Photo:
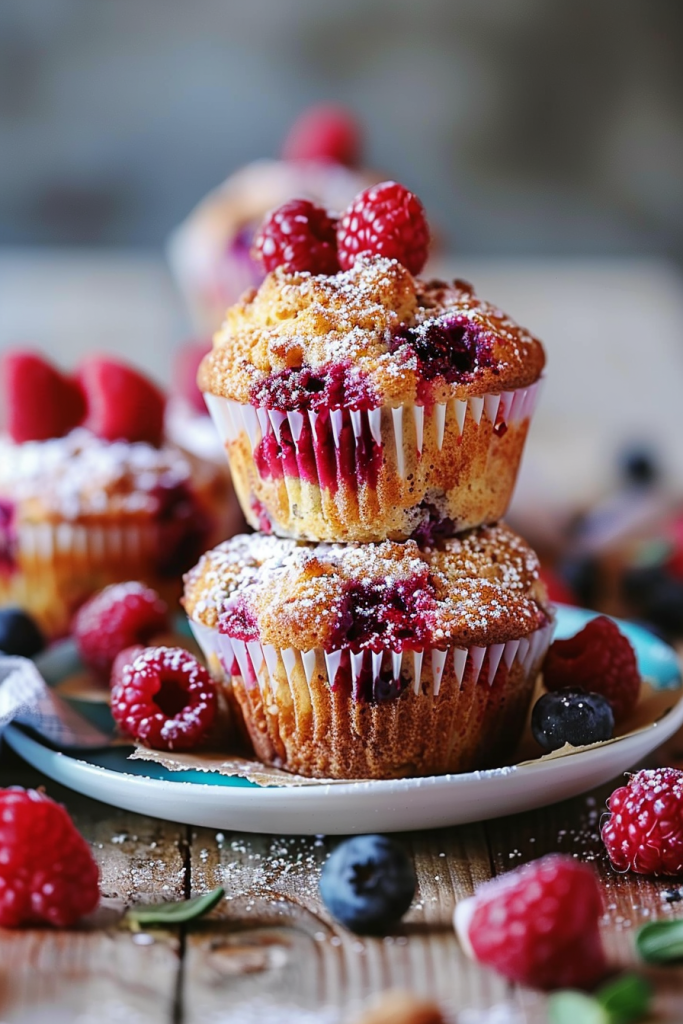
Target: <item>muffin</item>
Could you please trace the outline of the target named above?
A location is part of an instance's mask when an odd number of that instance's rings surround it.
[[[257,529],[299,539],[336,542],[430,539],[501,519],[511,498],[545,359],[541,343],[497,308],[478,298],[466,282],[421,281],[397,260],[374,254],[358,256],[351,269],[327,275],[277,268],[230,310],[199,370],[199,383],[226,449],[237,494],[249,524]]]
[[[223,678],[233,704],[238,706],[257,756],[264,763],[310,777],[339,779],[390,778],[457,772],[506,763],[520,738],[537,674],[552,635],[552,610],[539,577],[536,555],[507,525],[477,529],[423,548],[414,541],[373,545],[306,545],[266,535],[237,536],[206,553],[186,577],[183,601],[191,626],[215,676]]]
[[[377,175],[359,171],[312,152],[304,159],[264,159],[253,162],[238,170],[205,197],[171,235],[167,248],[170,267],[189,311],[193,328],[208,335],[220,327],[227,307],[238,300],[244,290],[257,285],[263,280],[264,270],[251,254],[254,235],[266,212],[296,196],[310,199],[332,209],[343,209],[358,191],[377,179]]]
[[[179,576],[194,562],[210,538],[212,522],[208,505],[194,484],[189,464],[177,451],[140,442],[104,441],[82,427],[62,438],[16,443],[6,436],[0,437],[0,605],[17,605],[32,614],[49,636],[66,632],[73,612],[89,595],[111,583],[131,579],[143,580],[175,602],[179,595]]]

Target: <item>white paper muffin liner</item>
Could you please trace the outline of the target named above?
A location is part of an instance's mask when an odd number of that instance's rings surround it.
[[[45,522],[37,524],[19,524],[13,544],[13,554],[17,561],[49,560],[56,557],[70,557],[95,565],[99,565],[112,559],[124,559],[129,562],[158,550],[163,538],[163,527],[153,523],[142,524],[96,526],[65,523],[52,524]]]
[[[372,410],[336,409],[329,411],[334,445],[338,450],[346,413],[348,414],[357,445],[364,434],[395,453],[397,471],[406,478],[406,445],[414,443],[418,457],[422,455],[425,443],[425,407],[421,405],[391,407],[384,405]],[[437,451],[442,451],[446,430],[454,428],[461,436],[469,419],[479,428],[486,420],[491,427],[515,426],[531,418],[536,406],[542,380],[527,387],[498,394],[489,394],[464,400],[452,399],[445,403],[435,403],[431,410],[433,416]],[[264,438],[274,434],[279,443],[284,429],[289,432],[297,453],[305,416],[315,437],[319,413],[313,411],[286,413],[236,402],[221,396],[205,393],[206,403],[223,445],[236,441],[242,432],[247,435],[253,454]],[[499,435],[492,431],[491,446],[495,446]]]
[[[431,680],[430,697],[438,697],[442,676],[448,659],[452,659],[455,674],[461,686],[469,663],[472,668],[472,684],[493,685],[499,666],[504,663],[509,672],[515,663],[522,666],[524,674],[528,674],[535,663],[543,658],[552,640],[555,623],[551,622],[521,639],[487,646],[432,648],[399,652],[392,651],[351,653],[350,660],[354,688],[358,687],[364,668],[372,669],[373,687],[377,684],[381,670],[391,665],[393,679],[397,684],[406,660],[411,671],[415,696],[423,692],[423,682]],[[188,617],[190,627],[210,666],[220,665],[225,676],[229,677],[232,666],[237,664],[242,681],[247,688],[258,686],[262,692],[269,683],[273,694],[277,690],[276,677],[280,666],[293,690],[293,673],[297,666],[301,668],[309,685],[314,673],[319,673],[333,686],[340,667],[343,651],[325,652],[322,648],[300,651],[290,647],[281,649],[256,641],[246,642],[232,638]],[[488,651],[489,655],[486,674],[480,674]]]

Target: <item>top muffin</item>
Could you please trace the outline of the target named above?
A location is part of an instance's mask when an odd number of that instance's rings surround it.
[[[281,266],[267,276],[260,288],[246,293],[242,300],[227,311],[225,323],[214,339],[214,348],[200,366],[199,383],[202,390],[242,403],[284,411],[344,407],[372,409],[385,404],[446,402],[450,398],[463,398],[512,390],[533,384],[540,376],[546,361],[541,343],[494,306],[478,298],[466,282],[420,281],[396,260],[370,255],[359,257],[350,270],[329,275],[287,271]]]

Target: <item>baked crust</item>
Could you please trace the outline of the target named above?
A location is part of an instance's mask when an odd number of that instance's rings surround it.
[[[191,619],[241,639],[258,639],[261,643],[304,651],[320,648],[392,649],[482,645],[486,646],[521,638],[547,623],[550,609],[538,571],[538,559],[530,547],[504,524],[474,530],[421,549],[414,540],[402,544],[388,541],[375,545],[308,545],[264,535],[239,535],[207,552],[185,578],[184,606]]]
[[[542,344],[496,307],[478,298],[466,282],[421,281],[395,260],[376,256],[359,258],[351,271],[328,276],[286,272],[281,267],[268,275],[258,290],[251,289],[227,312],[225,322],[214,338],[214,347],[201,364],[198,380],[201,389],[245,404],[268,404],[287,410],[287,396],[264,402],[261,391],[275,374],[309,368],[345,367],[359,390],[364,390],[369,405],[425,402],[425,383],[428,379],[428,401],[438,402],[512,390],[532,384],[541,376],[545,360]],[[477,337],[477,355],[463,371],[442,375],[422,344],[429,329],[454,322]]]

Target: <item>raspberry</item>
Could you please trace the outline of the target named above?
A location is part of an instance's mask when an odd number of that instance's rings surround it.
[[[0,363],[0,382],[2,382],[3,400],[0,404],[5,406],[6,426],[13,441],[20,443],[35,440],[43,440],[64,436],[81,422],[85,414],[85,401],[78,382],[64,375],[36,353],[16,350],[6,352]]]
[[[165,403],[165,397],[155,384],[126,364],[109,358],[94,356],[84,360],[79,369],[79,380],[86,395],[87,407],[86,426],[102,439],[110,441],[123,440],[130,442],[146,442],[157,447],[162,443]]]
[[[458,903],[455,914],[455,927],[464,949],[478,961],[492,967],[512,981],[544,989],[593,986],[605,972],[606,964],[597,923],[602,911],[598,882],[593,870],[569,857],[553,854],[519,868],[482,886],[474,896]]]
[[[634,651],[630,643],[613,621],[605,616],[598,616],[590,621],[580,632],[570,639],[555,641],[550,647],[543,666],[545,688],[551,691],[567,688],[580,689],[601,694],[611,703],[616,722],[622,720],[631,713],[638,701],[641,679]]]
[[[361,148],[361,129],[355,117],[343,107],[333,104],[321,104],[310,107],[299,116],[292,126],[284,142],[282,153],[285,160],[296,161],[321,161],[341,164],[350,167],[358,166]]]
[[[99,901],[99,872],[88,845],[76,829],[65,808],[40,792],[15,787],[0,790],[0,922],[2,927],[14,927],[24,924],[50,924],[57,927],[70,927],[81,917],[95,909]]]
[[[121,667],[120,675],[112,679],[111,708],[114,719],[129,734],[154,749],[180,751],[193,749],[205,738],[213,723],[217,708],[217,698],[214,684],[206,669],[188,652],[180,648],[152,647],[146,649]]]
[[[157,634],[168,629],[168,610],[166,605],[154,590],[137,581],[110,585],[89,600],[79,609],[72,623],[72,630],[83,662],[103,678],[108,679],[115,658],[123,650],[137,644],[146,644]]]
[[[601,833],[611,862],[618,871],[630,870],[639,874],[676,876],[683,874],[683,771],[671,768],[658,768],[640,771],[629,779],[628,784],[617,789],[611,794],[607,804],[610,813],[602,825]]]
[[[295,199],[281,206],[268,215],[255,239],[254,254],[262,263],[267,272],[281,266],[288,272],[309,272],[315,274],[335,274],[339,269],[336,248],[336,220],[322,208],[307,200]]]
[[[398,260],[413,274],[418,274],[426,263],[430,238],[425,212],[420,200],[402,185],[392,181],[387,181],[370,187],[358,195],[348,210],[343,214],[337,229],[337,242],[339,263],[344,270],[350,269],[359,255],[365,254],[377,255]]]

